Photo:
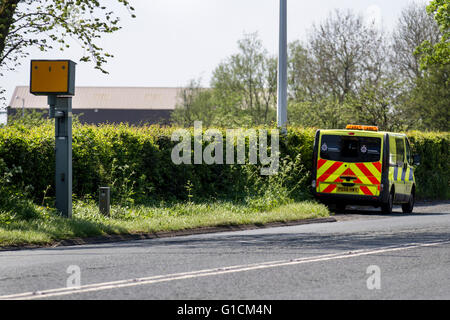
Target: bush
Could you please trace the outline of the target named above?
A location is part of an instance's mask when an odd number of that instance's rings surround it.
[[[407,133],[411,145],[412,153],[419,155],[421,159],[420,164],[415,170],[415,176],[417,183],[417,194],[420,198],[435,199],[450,199],[450,180],[449,151],[450,135],[448,132],[442,133],[412,131]]]
[[[19,185],[14,185],[12,182],[14,176],[21,174],[22,170],[14,165],[12,169],[7,167],[4,161],[0,157],[0,223],[9,224],[13,219],[25,220],[29,220],[38,216],[39,214],[29,197],[30,186],[25,187],[23,184]]]
[[[99,127],[75,123],[73,130],[73,191],[75,196],[81,198],[85,197],[97,199],[99,186],[112,186],[112,203],[127,205],[151,200],[156,201],[219,199],[238,201],[246,201],[252,197],[258,197],[266,200],[257,200],[250,205],[270,207],[278,203],[285,203],[292,199],[306,199],[310,196],[308,190],[311,180],[312,151],[315,129],[290,128],[287,136],[280,140],[280,174],[276,176],[259,176],[260,165],[175,165],[171,160],[172,149],[178,142],[171,142],[171,134],[177,128],[156,126],[142,127],[131,127],[127,125],[103,125]],[[29,127],[18,124],[0,129],[0,159],[7,168],[21,168],[10,179],[10,184],[23,191],[23,186],[32,186],[28,194],[36,203],[41,204],[46,198],[54,195],[54,128],[50,121],[39,126]],[[407,133],[411,141],[413,152],[421,155],[421,164],[416,170],[417,194],[420,198],[439,199],[449,199],[449,180],[448,147],[450,138],[448,133],[427,133],[414,131]]]

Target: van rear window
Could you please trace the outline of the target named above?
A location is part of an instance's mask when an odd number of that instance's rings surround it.
[[[369,137],[348,136],[330,135],[324,135],[321,137],[320,154],[321,159],[345,162],[376,162],[380,161],[381,151],[381,138]]]

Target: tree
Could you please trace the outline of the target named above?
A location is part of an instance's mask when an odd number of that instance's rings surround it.
[[[352,95],[347,101],[352,112],[349,115],[349,122],[378,126],[380,129],[388,131],[397,131],[405,129],[407,125],[401,106],[403,102],[404,88],[401,83],[388,78],[383,78],[375,84],[368,81],[361,87],[358,93]]]
[[[311,58],[307,60],[315,68],[310,74],[315,85],[317,93],[321,96],[332,96],[342,103],[349,94],[358,91],[359,87],[367,81],[374,82],[378,81],[385,71],[386,55],[385,35],[375,25],[364,20],[361,16],[349,11],[334,10],[319,27],[314,25],[306,46]]]
[[[291,124],[327,128],[342,128],[350,121],[361,121],[354,118],[357,113],[355,101],[364,97],[359,93],[369,86],[377,86],[388,70],[386,36],[372,22],[364,20],[362,16],[355,14],[351,11],[334,10],[319,26],[314,25],[305,42],[295,41],[289,45],[289,120]],[[365,101],[360,101],[362,106]]]
[[[391,58],[390,60],[395,77],[402,81],[406,81],[410,87],[414,85],[417,79],[424,75],[420,67],[420,57],[414,54],[416,48],[426,41],[433,45],[439,42],[441,35],[438,25],[431,14],[427,13],[426,4],[422,3],[413,2],[406,7],[402,11],[392,35]]]
[[[299,101],[313,101],[319,94],[320,85],[317,81],[316,74],[317,66],[314,65],[312,56],[305,46],[298,40],[288,44],[288,51],[288,92],[290,100]]]
[[[431,66],[427,67],[426,74],[416,82],[416,87],[412,90],[410,98],[405,105],[408,114],[415,122],[415,128],[437,131],[450,131],[450,89],[449,85],[450,81],[450,64],[442,66]]]
[[[431,130],[449,131],[450,105],[450,0],[432,0],[426,9],[428,14],[434,17],[440,29],[441,35],[439,41],[434,43],[430,40],[426,40],[416,49],[415,53],[420,61],[420,65],[423,76],[417,79],[415,86],[411,91],[410,98],[404,105],[408,109],[408,113],[414,120],[417,128]]]
[[[96,69],[106,73],[104,66],[107,60],[113,56],[97,45],[97,40],[103,35],[118,31],[121,27],[119,26],[120,18],[112,11],[107,8],[106,1],[96,0],[2,0],[0,7],[0,71],[11,70],[20,65],[20,60],[28,55],[27,48],[36,47],[43,51],[51,50],[56,43],[63,50],[70,46],[68,39],[73,38],[78,41],[87,54],[81,58],[81,61],[94,61]],[[117,0],[130,12],[131,16],[135,17],[133,13],[134,9],[127,0]]]
[[[275,119],[275,112],[277,88],[277,63],[276,58],[270,57],[264,48],[256,33],[251,34],[246,34],[243,39],[238,41],[239,53],[233,55],[220,64],[214,71],[210,86],[213,88],[216,101],[219,106],[223,116],[229,119],[224,122],[234,125],[259,125],[269,123]],[[232,120],[233,123],[228,122]]]
[[[423,69],[439,66],[445,66],[450,64],[450,0],[433,0],[427,7],[427,12],[432,15],[433,15],[442,33],[440,41],[434,44],[429,41],[426,41],[417,49],[416,54],[420,55],[421,59],[421,65]]]
[[[179,95],[180,102],[177,104],[175,109],[171,115],[171,120],[173,124],[184,127],[190,127],[194,125],[194,121],[202,121],[204,126],[211,126],[217,114],[215,112],[217,108],[214,107],[213,94],[211,89],[206,89],[201,87],[201,80],[191,80],[188,86],[182,89]]]
[[[293,100],[289,101],[288,109],[289,111],[289,124],[294,126],[311,127],[334,129],[340,129],[345,127],[349,120],[351,111],[347,103],[341,103],[336,98],[330,97],[324,97],[320,100],[317,96],[314,101],[297,101]]]
[[[275,120],[276,112],[277,84],[277,60],[269,55],[258,38],[257,33],[244,34],[244,38],[238,41],[239,52],[227,58],[214,69],[209,89],[200,88],[200,81],[191,81],[189,85],[181,91],[180,101],[172,115],[172,123],[183,126],[192,126],[194,121],[199,120],[206,126],[249,126],[269,124]]]

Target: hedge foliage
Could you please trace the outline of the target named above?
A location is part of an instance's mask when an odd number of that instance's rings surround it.
[[[281,185],[292,191],[292,197],[305,197],[311,180],[310,174],[312,159],[312,151],[315,129],[290,128],[287,136],[280,141],[281,162],[280,175],[262,178],[259,174],[260,166],[246,165],[174,165],[171,160],[172,149],[178,142],[171,142],[171,134],[177,128],[169,127],[165,128],[157,126],[139,127],[104,125],[100,127],[76,124],[73,129],[73,192],[76,197],[97,197],[99,186],[108,185],[112,187],[114,200],[141,201],[148,199],[166,200],[200,198],[231,199],[242,199],[267,188],[276,188]],[[36,202],[41,203],[45,198],[54,195],[54,127],[49,123],[34,127],[26,127],[17,125],[0,128],[0,162],[4,162],[0,168],[21,168],[11,178],[12,184],[22,188],[26,186],[34,187],[29,192]],[[449,199],[449,183],[450,179],[449,162],[449,133],[440,133],[408,132],[413,151],[421,156],[421,164],[416,168],[417,191],[419,198],[438,199]]]

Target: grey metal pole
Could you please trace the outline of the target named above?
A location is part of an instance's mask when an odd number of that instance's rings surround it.
[[[281,128],[282,132],[286,132],[287,114],[287,47],[287,0],[280,0],[280,10],[279,33],[279,48],[278,71],[278,81],[277,116],[277,124],[279,128]]]
[[[72,97],[65,97],[49,96],[50,113],[55,119],[55,178],[56,200],[56,209],[61,213],[63,217],[70,218],[72,217]]]

